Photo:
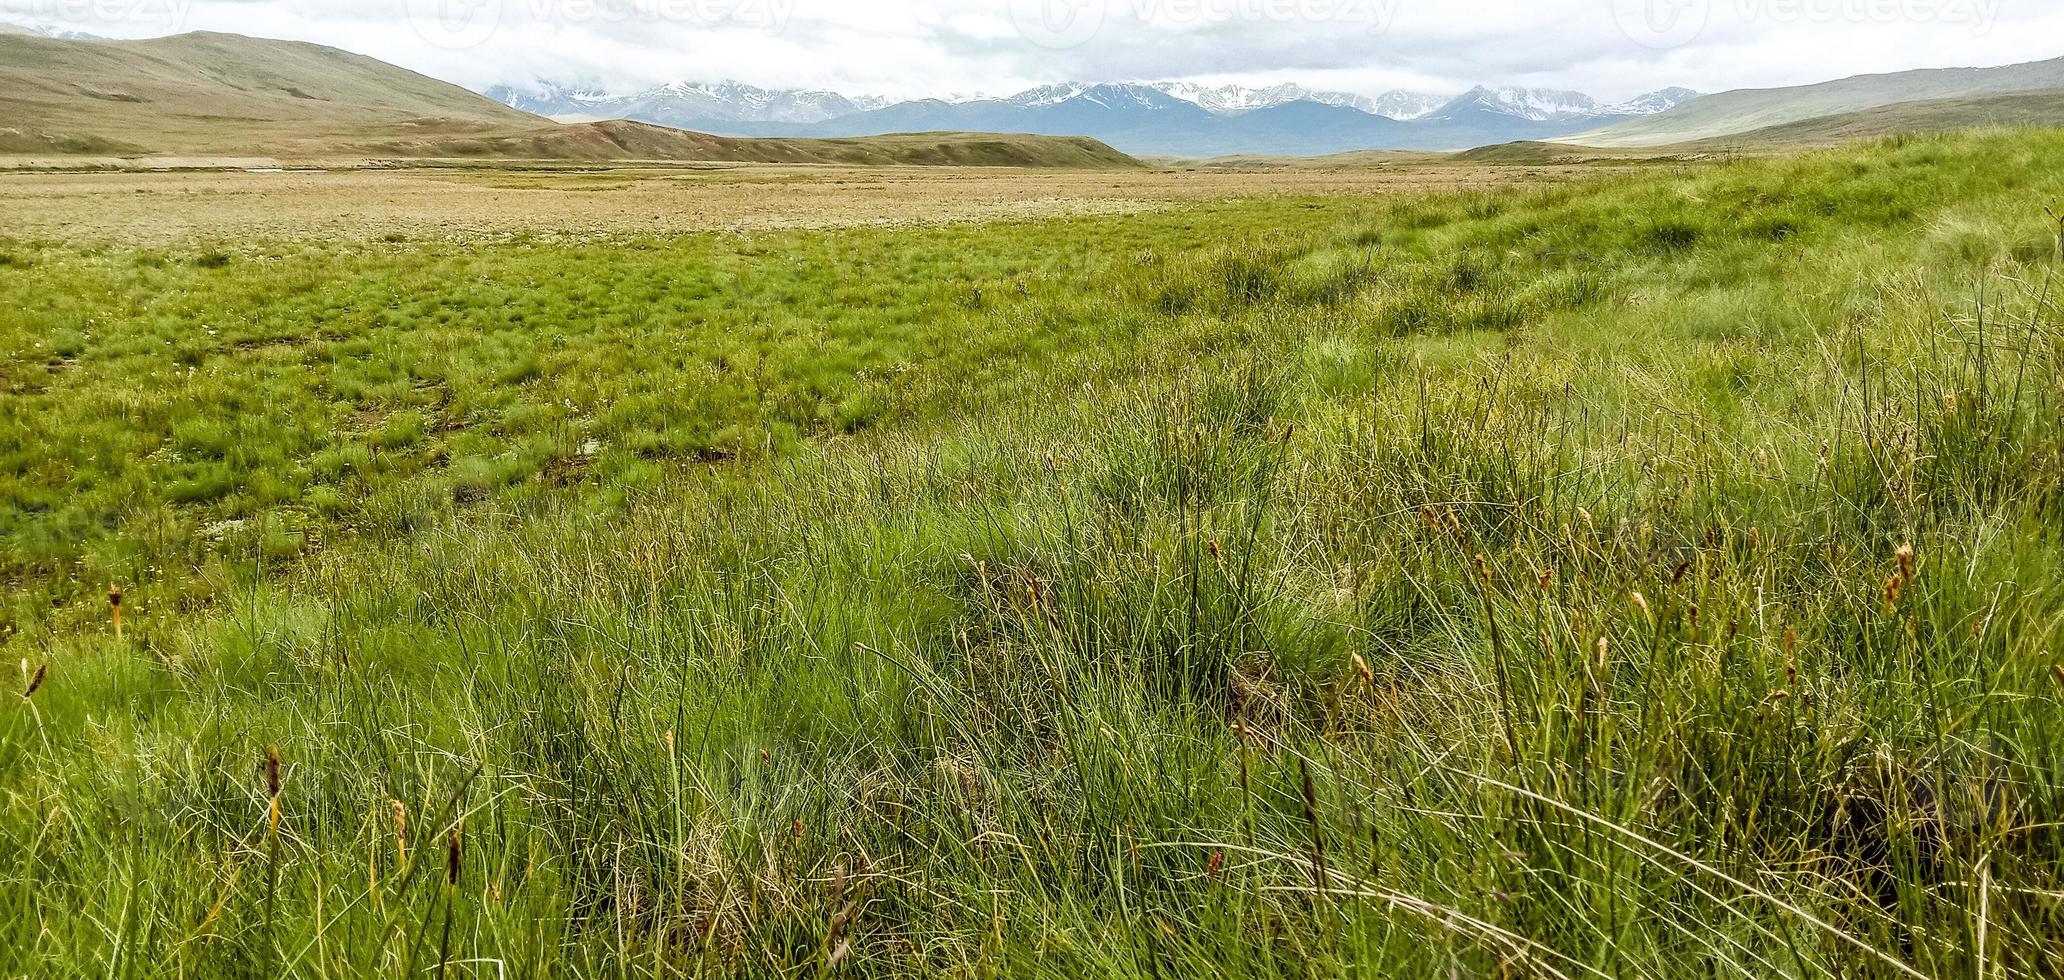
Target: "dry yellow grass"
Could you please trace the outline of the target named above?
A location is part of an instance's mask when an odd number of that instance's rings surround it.
[[[349,170],[269,173],[221,172],[16,173],[0,176],[0,202],[14,237],[30,240],[168,242],[225,238],[374,238],[385,235],[464,237],[533,233],[584,236],[977,221],[1152,210],[1178,203],[1282,195],[1374,195],[1565,180],[1600,172],[1588,167],[1512,167],[1431,163],[1404,166],[1235,170],[1205,168],[1107,172],[924,167],[874,168],[769,165],[586,170]]]

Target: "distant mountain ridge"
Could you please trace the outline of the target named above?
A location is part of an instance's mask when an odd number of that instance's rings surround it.
[[[821,90],[772,90],[733,83],[675,82],[627,95],[612,95],[568,83],[537,82],[526,88],[499,87],[486,94],[525,111],[561,118],[622,118],[727,135],[846,137],[917,131],[983,131],[1092,136],[1130,153],[1188,156],[1248,154],[1325,154],[1362,149],[1451,149],[1513,140],[1550,138],[1665,110],[1697,96],[1687,88],[1663,89],[1624,103],[1604,103],[1580,92],[1512,87],[1478,87],[1456,97],[1400,90],[1369,96],[1283,84],[1259,88],[1179,82],[1129,83],[1054,83],[998,98],[891,100],[852,97]]]
[[[484,95],[535,115],[613,117],[668,125],[670,119],[798,123],[814,123],[885,106],[890,100],[866,97],[851,97],[825,90],[771,90],[729,81],[712,84],[677,81],[630,95],[613,95],[591,88],[540,83],[528,91],[505,86],[488,89]]]
[[[1764,89],[1740,89],[1708,95],[1656,113],[1563,137],[1568,142],[1601,147],[1635,147],[1668,145],[1770,128],[1824,117],[1854,113],[1907,102],[1953,100],[2014,93],[2064,89],[2064,58],[1990,68],[1931,69],[1857,76],[1809,85]]]
[[[256,158],[303,161],[358,161],[370,158],[685,161],[871,165],[962,165],[1097,169],[1139,167],[1139,162],[1091,139],[1061,136],[936,132],[851,140],[730,138],[617,119],[564,126],[458,86],[361,55],[317,44],[216,33],[192,33],[139,41],[56,39],[25,30],[0,30],[0,156],[46,159],[56,157]],[[767,112],[798,112],[796,100],[770,99]]]

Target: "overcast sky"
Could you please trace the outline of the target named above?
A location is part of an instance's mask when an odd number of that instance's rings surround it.
[[[2005,64],[2064,56],[2064,0],[1155,0],[0,0],[0,19],[120,37],[212,30],[329,43],[477,88],[540,78],[593,81],[616,91],[672,79],[733,79],[771,87],[816,87],[904,97],[981,92],[1000,95],[1042,82],[1188,79],[1255,84],[1286,81],[1371,94],[1396,88],[1452,93],[1478,83],[1564,86],[1615,99],[1673,84],[1707,90],[1813,82],[1858,73],[1933,67]]]

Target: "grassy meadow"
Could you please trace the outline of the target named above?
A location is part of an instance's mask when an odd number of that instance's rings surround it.
[[[2064,974],[2064,344],[2058,308],[2064,133],[2028,130],[1891,140],[1786,159],[1721,162],[1487,192],[1271,197],[1032,221],[698,234],[207,238],[177,244],[0,240],[0,653],[18,693],[0,696],[0,974],[41,977],[675,976],[2046,977]]]

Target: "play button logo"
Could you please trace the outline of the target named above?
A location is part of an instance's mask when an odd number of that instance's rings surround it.
[[[1637,43],[1650,48],[1665,49],[1680,47],[1696,39],[1706,28],[1710,14],[1710,0],[1613,0],[1614,17],[1623,34]]]
[[[1107,0],[1011,0],[1012,21],[1023,38],[1041,47],[1058,50],[1077,47],[1092,40],[1102,29],[1107,12]]]

